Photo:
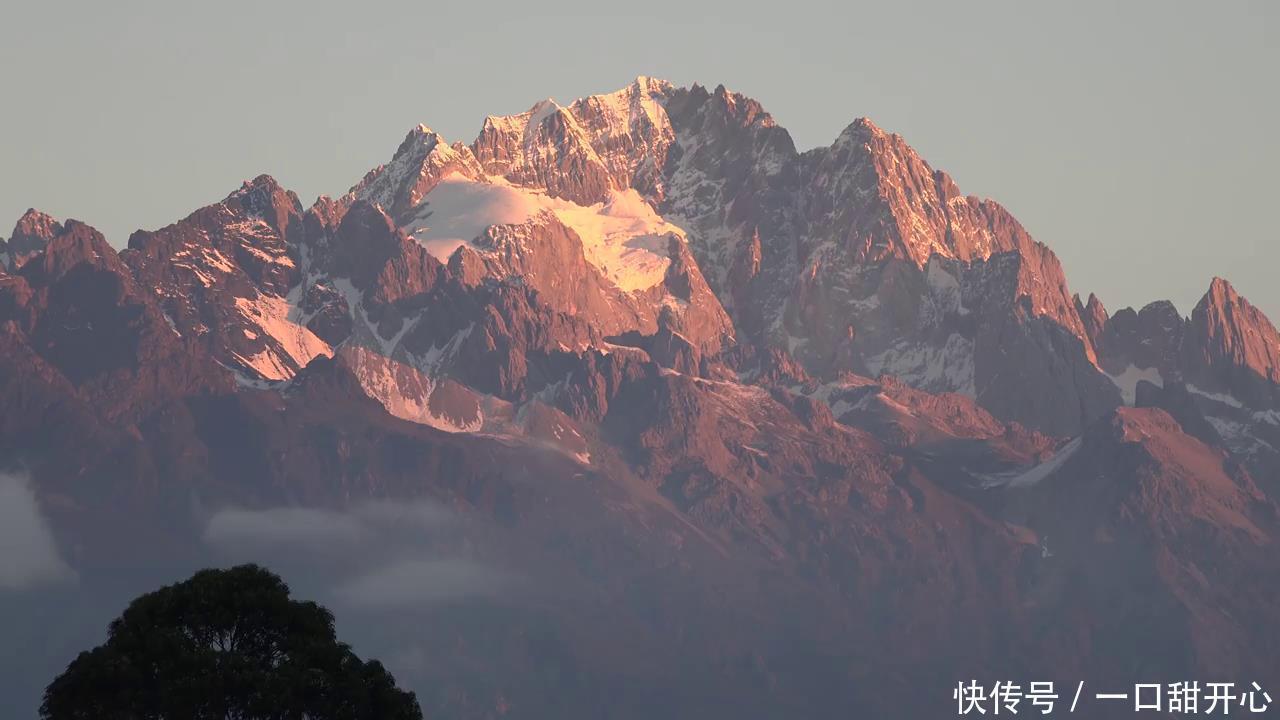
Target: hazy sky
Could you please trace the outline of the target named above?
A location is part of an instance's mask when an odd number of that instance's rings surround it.
[[[1280,2],[749,3],[652,0],[641,2],[265,2],[122,2],[8,2],[0,14],[0,236],[28,205],[95,224],[119,247],[133,229],[159,227],[224,196],[246,178],[269,172],[309,203],[318,193],[339,194],[392,153],[409,127],[423,121],[451,139],[472,140],[486,114],[519,112],[547,95],[562,100],[621,87],[638,74],[728,87],[759,99],[802,148],[828,144],[851,119],[864,115],[907,138],[934,167],[949,171],[964,192],[998,199],[1063,258],[1074,291],[1096,291],[1110,309],[1168,297],[1188,313],[1215,274],[1225,276],[1273,318],[1280,320],[1280,237],[1273,216],[1280,184]]]

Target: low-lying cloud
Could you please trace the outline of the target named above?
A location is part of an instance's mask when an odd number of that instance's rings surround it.
[[[356,609],[416,608],[470,597],[496,594],[508,583],[509,575],[474,558],[467,526],[457,514],[433,502],[379,502],[364,503],[345,510],[288,507],[254,510],[235,508],[222,510],[209,518],[204,535],[206,545],[238,562],[254,561],[307,581],[341,604]]]
[[[52,530],[40,510],[38,502],[25,477],[9,474],[0,474],[0,590],[24,590],[43,586],[73,582],[76,578],[75,573],[60,556]]]
[[[406,608],[495,593],[507,583],[506,575],[474,562],[458,558],[406,560],[384,566],[341,585],[334,591],[339,600],[353,606],[373,609]]]
[[[283,545],[312,546],[356,543],[363,539],[364,527],[353,517],[336,512],[298,507],[300,508],[279,508],[261,511],[230,509],[222,511],[211,517],[205,531],[205,541],[212,545],[224,548]]]
[[[436,504],[422,501],[403,503],[379,501],[366,503],[342,511],[301,507],[284,507],[254,510],[231,508],[215,513],[209,520],[204,535],[205,542],[213,546],[226,549],[238,546],[270,546],[279,545],[299,547],[349,546],[382,541],[394,536],[424,537],[454,522],[453,513]]]
[[[527,571],[513,571],[501,553],[500,529],[436,503],[374,501],[339,509],[284,507],[261,509],[228,508],[209,516],[202,539],[218,565],[252,562],[263,565],[285,578],[296,597],[319,601],[336,613],[339,635],[363,656],[381,658],[404,686],[427,692],[433,685],[428,671],[442,641],[431,631],[438,613],[451,614],[461,605],[504,606],[519,602],[517,590],[528,587]]]

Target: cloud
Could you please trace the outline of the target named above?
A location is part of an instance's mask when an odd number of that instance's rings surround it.
[[[343,511],[298,507],[287,507],[253,510],[230,508],[217,512],[209,519],[204,535],[206,544],[226,549],[269,546],[285,546],[320,549],[336,546],[350,547],[377,543],[392,534],[427,535],[454,522],[454,515],[439,505],[424,501],[405,503],[368,502]]]
[[[461,598],[494,593],[505,585],[508,575],[472,558],[471,536],[474,527],[457,514],[440,505],[424,501],[396,503],[383,501],[358,504],[349,509],[334,510],[294,507],[257,510],[225,509],[210,517],[203,536],[207,545],[236,559],[267,564],[320,589],[344,605],[359,609],[415,608]]]
[[[382,567],[339,586],[334,593],[339,600],[353,606],[378,609],[401,607],[413,607],[470,597],[494,594],[508,582],[505,574],[471,561],[459,558],[405,560]]]
[[[210,518],[204,534],[205,541],[214,546],[228,548],[246,546],[271,546],[286,545],[319,546],[356,543],[362,540],[365,529],[356,518],[342,513],[316,509],[290,507],[261,510],[228,509],[218,512]]]
[[[364,522],[377,524],[380,528],[391,529],[430,530],[454,524],[457,519],[453,512],[435,503],[420,501],[408,503],[398,503],[386,501],[378,501],[361,504],[352,512]]]
[[[36,498],[23,477],[0,473],[0,590],[22,590],[40,586],[75,582],[76,575],[59,554],[53,533],[41,512]]]

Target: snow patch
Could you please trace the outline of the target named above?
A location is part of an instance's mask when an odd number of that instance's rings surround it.
[[[473,242],[488,228],[497,225],[521,225],[534,221],[539,214],[549,212],[581,238],[586,259],[621,289],[628,292],[648,289],[662,282],[670,262],[667,250],[670,235],[684,236],[679,228],[660,217],[635,190],[613,191],[608,201],[585,206],[550,196],[539,190],[517,187],[499,179],[486,182],[470,180],[456,173],[445,178],[428,194],[404,229],[434,256],[443,261],[464,245],[483,253]]]
[[[216,278],[210,275],[206,270],[214,270],[224,274],[230,274],[235,272],[236,268],[220,250],[209,245],[194,245],[194,250],[199,253],[198,257],[193,255],[193,247],[189,245],[175,252],[170,258],[170,262],[173,266],[187,271],[193,274],[201,285],[207,288],[216,285]],[[204,240],[208,242],[208,236],[204,233]]]
[[[275,341],[275,348],[269,346],[249,357],[233,353],[238,361],[267,380],[286,380],[293,376],[295,369],[303,367],[318,355],[332,356],[331,347],[305,327],[294,321],[295,309],[284,299],[277,296],[261,294],[255,299],[237,297],[234,302],[243,317]],[[281,353],[290,360],[291,364],[284,361]]]
[[[609,201],[586,207],[563,201],[553,210],[559,220],[574,230],[582,240],[586,259],[600,270],[621,289],[628,292],[647,289],[662,282],[670,262],[667,252],[670,235],[684,236],[679,228],[660,217],[634,188],[623,191],[611,191]]]
[[[1206,414],[1205,418],[1213,427],[1229,448],[1238,455],[1249,457],[1256,455],[1260,452],[1275,453],[1277,448],[1265,440],[1257,436],[1252,427],[1247,423],[1227,418]]]
[[[466,422],[445,414],[436,413],[431,407],[431,398],[438,388],[433,377],[409,364],[391,359],[358,345],[347,345],[342,348],[342,357],[368,395],[379,402],[392,416],[448,432],[467,433],[480,431],[484,423],[484,412],[477,406],[474,420]]]
[[[926,272],[926,278],[930,293],[938,308],[945,313],[953,313],[963,316],[970,312],[962,303],[962,296],[959,281],[943,267],[942,263],[934,256],[927,265]]]
[[[1278,426],[1280,426],[1280,410],[1271,409],[1271,410],[1253,412],[1253,417],[1256,421]]]
[[[531,134],[548,118],[563,109],[553,98],[546,98],[533,106],[530,110],[525,129],[525,142],[531,141]]]
[[[544,208],[537,195],[502,182],[476,182],[454,173],[444,177],[415,209],[415,215],[403,228],[434,256],[444,262],[461,246],[475,247],[473,242],[489,227],[495,225],[524,224]]]
[[[952,392],[976,397],[974,374],[974,351],[973,342],[954,332],[941,347],[923,343],[900,342],[881,353],[866,359],[867,368],[872,375],[889,374],[897,377],[913,387],[930,392]]]
[[[395,353],[402,339],[422,318],[422,313],[404,320],[398,331],[390,338],[385,338],[380,334],[377,324],[371,321],[364,306],[364,295],[362,291],[354,287],[349,278],[334,278],[330,283],[344,298],[350,311],[352,319],[358,321],[354,326],[352,338],[354,344],[361,344],[376,347],[382,355],[390,357]]]
[[[1082,438],[1077,437],[1066,444],[1047,460],[1031,467],[1000,473],[982,475],[978,476],[983,488],[1006,487],[1027,487],[1035,485],[1051,475],[1063,466],[1082,446]]]
[[[1237,409],[1243,408],[1244,404],[1233,396],[1228,394],[1216,393],[1200,389],[1193,385],[1188,383],[1186,386],[1188,391],[1192,393],[1213,401],[1221,403]]]
[[[1108,375],[1112,382],[1120,389],[1123,401],[1126,406],[1134,406],[1136,399],[1136,388],[1139,381],[1145,380],[1163,388],[1163,378],[1157,368],[1138,368],[1131,363],[1124,371],[1117,375]]]

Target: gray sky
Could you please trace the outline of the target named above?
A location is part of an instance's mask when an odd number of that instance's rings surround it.
[[[472,140],[486,114],[519,112],[544,96],[564,100],[621,87],[638,74],[728,87],[759,99],[803,148],[828,144],[851,119],[864,115],[907,138],[934,167],[949,171],[964,192],[998,199],[1064,260],[1074,291],[1096,291],[1111,310],[1169,297],[1187,314],[1215,274],[1226,277],[1273,318],[1280,321],[1280,237],[1272,216],[1280,186],[1280,2],[871,3],[619,2],[241,2],[121,2],[9,2],[0,13],[0,129],[0,235],[29,206],[92,223],[120,247],[134,228],[155,228],[224,196],[246,178],[269,172],[309,203],[318,193],[339,194],[392,153],[408,128],[422,121],[452,139]]]

